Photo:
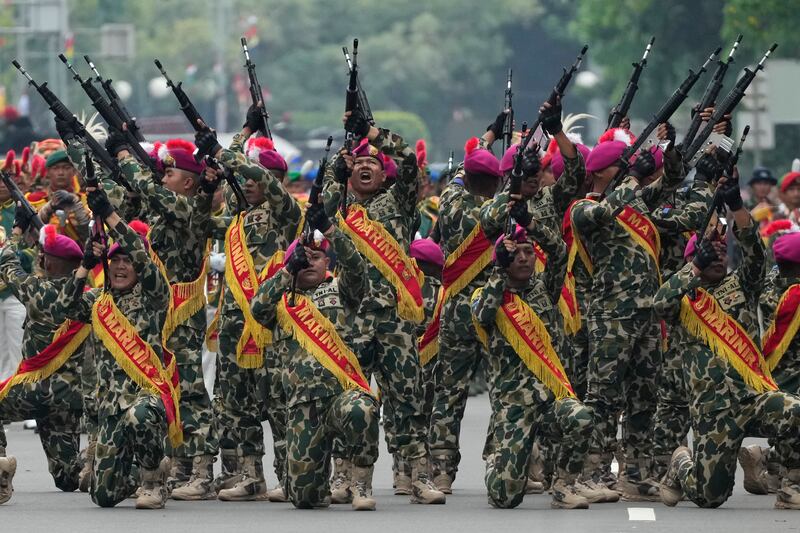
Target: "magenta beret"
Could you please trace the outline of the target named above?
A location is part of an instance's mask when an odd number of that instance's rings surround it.
[[[71,238],[58,233],[55,226],[49,224],[42,227],[43,245],[43,250],[46,254],[63,259],[80,261],[83,257],[83,252],[80,246]]]
[[[688,260],[689,257],[694,255],[696,250],[697,242],[697,234],[694,234],[689,240],[685,248],[683,256],[684,260]]]
[[[591,173],[599,171],[609,167],[617,163],[620,158],[627,147],[625,143],[621,141],[608,141],[596,145],[591,151],[586,161],[586,171]]]
[[[656,170],[661,169],[664,163],[664,155],[663,151],[660,147],[656,146],[651,146],[649,151],[653,154],[656,166]],[[638,154],[634,154],[629,160],[629,164],[633,164]]]
[[[369,144],[368,139],[364,138],[356,148],[352,150],[352,154],[355,158],[364,157],[372,157],[378,161],[383,169],[385,168],[385,164],[383,155],[376,147]]]
[[[499,163],[496,157],[490,151],[483,149],[477,149],[465,156],[464,163],[464,171],[471,174],[482,174],[497,177],[502,177],[499,167]]]
[[[431,263],[441,267],[444,265],[444,256],[440,247],[430,238],[418,239],[413,241],[410,246],[410,255],[419,261],[423,261]]]
[[[555,178],[558,179],[564,171],[564,161],[560,151],[556,151],[553,155],[551,161],[551,170]],[[576,144],[577,150],[583,159],[585,164],[591,151],[588,147],[582,144]]]
[[[793,232],[782,235],[775,240],[773,244],[773,251],[776,261],[781,262],[800,263],[800,232]]]
[[[193,143],[184,139],[170,139],[164,144],[160,145],[157,149],[158,158],[164,167],[173,167],[200,175],[205,170],[205,162],[196,162],[194,155],[195,147]]]
[[[329,245],[329,241],[319,232],[315,230],[314,234],[314,238],[310,244],[304,244],[304,247],[316,250],[327,252]],[[289,258],[294,251],[299,241],[298,239],[294,239],[287,248],[285,254],[285,261]]]
[[[518,243],[532,242],[532,240],[528,237],[526,229],[522,225],[517,224],[514,233],[513,240]],[[506,238],[506,234],[502,234],[495,240],[495,247]],[[493,251],[492,260],[495,261],[496,259],[496,253],[497,252]]]
[[[517,151],[519,144],[513,144],[507,149],[502,157],[499,167],[500,172],[504,174],[507,172],[512,170],[514,166],[514,161]]]
[[[397,178],[398,170],[397,164],[395,163],[394,159],[384,154],[381,154],[383,161],[383,165],[386,177],[391,179],[392,178]]]

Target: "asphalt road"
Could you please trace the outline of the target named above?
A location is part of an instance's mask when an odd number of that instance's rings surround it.
[[[327,510],[297,511],[290,504],[262,503],[186,502],[168,501],[166,509],[157,511],[136,511],[130,499],[113,509],[101,509],[93,505],[86,493],[60,493],[52,483],[37,436],[17,423],[7,427],[9,453],[18,457],[19,467],[14,481],[15,492],[10,502],[0,507],[0,533],[33,532],[61,533],[74,531],[83,533],[162,532],[316,532],[381,533],[419,531],[430,532],[482,532],[496,533],[517,531],[534,532],[645,532],[670,531],[727,532],[800,531],[800,512],[773,510],[774,496],[755,496],[745,493],[739,479],[733,496],[722,508],[704,511],[686,501],[670,509],[659,503],[635,503],[595,504],[588,510],[551,510],[548,495],[529,495],[516,510],[496,510],[487,505],[483,481],[483,465],[480,457],[489,411],[487,397],[470,398],[463,427],[463,461],[454,489],[445,506],[410,505],[406,497],[394,496],[391,491],[390,459],[383,448],[376,470],[374,484],[378,507],[376,512],[351,513],[349,505],[333,506]],[[270,472],[269,485],[275,486],[274,473]],[[271,464],[271,457],[267,457],[264,464]]]

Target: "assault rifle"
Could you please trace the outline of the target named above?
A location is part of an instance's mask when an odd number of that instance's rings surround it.
[[[188,96],[182,88],[182,82],[175,83],[170,79],[161,63],[158,59],[154,59],[155,64],[163,76],[179,102],[180,108],[195,131],[198,132],[205,130],[201,124],[207,124],[202,118]],[[238,180],[228,169],[223,167],[216,159],[207,154],[204,159],[207,165],[221,172],[224,178],[228,183],[236,198],[239,212],[245,210],[247,206],[247,202]]]
[[[14,202],[25,210],[33,226],[38,232],[44,225],[39,217],[37,212],[32,206],[20,189],[10,174],[4,170],[0,169],[0,178],[8,190],[10,196]]]
[[[247,70],[250,84],[249,88],[251,95],[253,105],[258,107],[262,123],[259,129],[266,138],[273,139],[269,125],[269,114],[263,101],[263,95],[261,86],[258,80],[255,65],[251,60],[247,44],[246,37],[241,37],[241,44],[245,59],[245,66]]]
[[[627,116],[631,105],[638,89],[638,82],[642,72],[647,62],[647,58],[655,39],[653,35],[647,45],[640,61],[633,64],[634,69],[624,92],[619,103],[613,108],[610,114],[607,129],[614,128],[619,126],[623,118]]]
[[[42,97],[57,118],[67,123],[73,133],[87,146],[94,156],[108,171],[112,179],[129,191],[133,191],[132,187],[121,172],[117,162],[99,142],[87,132],[86,128],[77,118],[49,88],[46,82],[38,85],[16,59],[11,62],[36,90]]]
[[[733,62],[735,53],[743,37],[741,33],[734,43],[730,51],[726,61],[718,60],[717,66],[711,79],[705,90],[700,102],[697,110],[683,139],[683,145],[687,146],[691,144],[700,128],[702,121],[701,111],[714,105],[723,85],[723,81],[728,69]]]
[[[84,59],[92,71],[95,75],[95,80],[103,89],[107,97],[110,106],[123,122],[127,124],[127,128],[139,143],[144,142],[145,140],[135,119],[128,111],[112,84],[112,80],[102,78],[95,65],[91,60],[88,55],[84,55]]]
[[[508,69],[507,80],[504,99],[504,109],[510,110],[506,116],[503,128],[503,154],[511,145],[513,134],[513,115],[512,98],[513,94],[512,89],[512,69]]]

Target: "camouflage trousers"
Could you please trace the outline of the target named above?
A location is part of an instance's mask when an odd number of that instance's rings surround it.
[[[366,375],[375,375],[384,405],[390,404],[389,412],[393,414],[394,435],[389,443],[389,450],[396,450],[406,461],[427,455],[426,438],[427,431],[426,418],[423,412],[422,373],[418,357],[415,324],[399,317],[395,308],[384,308],[377,310],[362,311],[354,320],[358,331],[352,341],[352,346]]]
[[[777,438],[773,459],[786,469],[791,470],[800,468],[800,397],[776,391],[761,394],[725,410],[698,415],[693,419],[694,453],[693,460],[685,463],[678,469],[678,479],[687,498],[700,507],[713,508],[718,507],[728,499],[733,490],[737,465],[737,455],[744,437]]]
[[[218,441],[215,430],[213,412],[210,399],[205,387],[202,369],[202,359],[205,331],[185,324],[178,326],[168,341],[167,346],[175,356],[180,377],[180,412],[184,435],[184,443],[179,449],[167,451],[170,457],[189,458],[201,455],[216,455],[218,450]],[[203,315],[203,323],[205,323],[205,310],[200,310]]]
[[[284,480],[286,465],[286,404],[278,364],[267,350],[265,354],[265,367],[250,369],[240,367],[236,360],[236,347],[244,325],[243,315],[239,311],[223,314],[220,322],[219,337],[219,351],[217,355],[217,375],[215,387],[219,394],[215,402],[215,416],[220,439],[220,448],[224,450],[236,450],[238,456],[263,456],[265,452],[262,420],[268,420],[272,431],[274,450],[274,469],[279,480]]]
[[[285,486],[289,497],[296,508],[310,508],[322,504],[329,496],[330,465],[334,438],[342,456],[358,466],[371,466],[377,460],[379,434],[377,401],[361,391],[350,390],[331,397],[295,404],[289,409],[286,440],[288,465]]]
[[[673,450],[682,445],[686,445],[688,432],[691,425],[688,398],[689,394],[681,354],[671,345],[664,353],[664,358],[658,390],[658,400],[653,425],[653,461],[651,476],[660,480],[667,471]]]
[[[574,335],[565,335],[565,356],[561,358],[564,364],[565,371],[576,394],[579,399],[584,400],[586,396],[587,388],[587,375],[589,363],[589,340],[587,331],[588,327],[584,318],[582,326]]]
[[[616,438],[619,414],[622,409],[626,415],[623,430],[625,446],[625,456],[628,460],[649,458],[652,452],[652,426],[657,403],[656,395],[658,379],[661,367],[660,326],[651,313],[646,313],[630,318],[589,317],[587,322],[590,353],[588,372],[588,384],[585,405],[592,410],[594,422],[590,450],[603,455],[607,460],[617,447]]]
[[[89,341],[83,343],[83,358],[81,362],[81,392],[83,399],[83,426],[86,432],[90,435],[90,439],[96,437],[98,422],[98,405],[96,393],[97,383],[97,374],[94,356],[95,350],[95,344],[92,336]]]
[[[102,507],[113,507],[131,495],[139,482],[132,474],[132,469],[135,462],[141,469],[156,470],[164,456],[164,443],[166,435],[166,418],[163,405],[158,397],[141,391],[135,403],[126,410],[100,419],[95,459],[90,491],[93,502]]]
[[[521,405],[498,398],[492,398],[492,415],[490,423],[491,439],[485,450],[487,466],[485,481],[490,502],[494,507],[511,508],[518,506],[523,500],[527,483],[529,462],[534,440],[534,431],[542,435],[546,435],[553,441],[561,441],[563,445],[559,446],[556,467],[559,476],[574,479],[581,473],[589,446],[592,422],[591,411],[578,400],[570,398],[531,405]]]
[[[78,390],[79,384],[74,382],[76,373],[73,367],[73,371],[59,372],[38,383],[18,385],[11,389],[8,394],[0,403],[0,456],[5,456],[7,441],[2,422],[12,422],[35,419],[40,440],[47,459],[49,471],[54,480],[56,487],[65,492],[70,492],[78,489],[78,475],[83,465],[79,456],[80,445],[81,395]]]
[[[460,462],[459,440],[461,425],[469,392],[469,387],[481,361],[485,356],[485,350],[475,334],[469,301],[469,295],[457,294],[444,305],[442,312],[436,370],[434,376],[434,396],[428,440],[430,452],[438,468],[445,467],[447,475],[454,479]]]

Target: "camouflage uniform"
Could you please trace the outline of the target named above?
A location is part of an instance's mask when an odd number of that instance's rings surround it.
[[[353,336],[352,345],[366,374],[375,374],[384,402],[391,405],[394,413],[395,441],[390,449],[397,450],[408,461],[426,456],[426,432],[425,417],[422,411],[421,369],[417,351],[416,324],[398,316],[396,291],[373,264],[367,263],[368,288],[355,321],[358,333]],[[417,167],[413,149],[409,148],[402,138],[386,130],[382,130],[372,143],[386,154],[403,160],[398,169],[398,178],[392,186],[361,202],[349,195],[348,204],[359,203],[366,209],[371,219],[382,224],[407,253],[415,221],[417,190]],[[341,197],[341,185],[333,179],[334,164],[328,166],[324,191],[324,199],[327,210],[331,213]]]
[[[160,398],[142,389],[123,369],[103,344],[95,339],[95,360],[97,365],[98,385],[96,391],[100,421],[91,490],[92,500],[101,507],[112,507],[128,497],[137,486],[137,480],[130,475],[134,462],[143,470],[157,471],[164,455],[164,443],[166,435],[166,415]],[[139,235],[122,222],[109,229],[109,234],[130,257],[139,280],[134,287],[125,291],[111,289],[115,304],[163,362],[161,333],[170,299],[170,287],[151,259]],[[102,293],[99,288],[84,292],[85,279],[72,278],[63,287],[56,304],[65,316],[86,322],[91,322],[93,304]]]
[[[627,205],[645,215],[662,203],[665,189],[674,190],[681,181],[682,165],[679,158],[668,154],[665,158],[665,176],[638,191],[636,181],[629,177],[602,202],[581,202],[573,207],[572,218],[577,232],[584,241],[594,266],[593,280],[586,324],[591,356],[588,369],[588,389],[585,402],[594,412],[594,427],[590,452],[602,462],[592,468],[594,477],[602,472],[609,473],[612,453],[616,450],[617,417],[623,408],[627,415],[625,429],[627,477],[635,482],[646,479],[652,444],[652,421],[656,406],[657,376],[661,368],[660,328],[652,313],[652,298],[659,286],[658,266],[652,258],[615,219],[615,210]]]
[[[262,285],[252,301],[252,313],[260,323],[273,329],[274,345],[268,356],[277,360],[287,397],[288,415],[286,440],[288,465],[285,486],[292,503],[300,509],[328,505],[329,497],[330,460],[334,437],[338,441],[346,459],[358,467],[372,467],[378,455],[378,404],[372,397],[360,390],[344,390],[336,377],[311,354],[304,350],[293,336],[276,324],[275,316],[278,303],[290,289],[293,277],[283,269]],[[366,264],[345,235],[335,228],[329,238],[337,257],[337,277],[327,279],[311,290],[296,292],[308,297],[322,314],[334,324],[342,339],[349,345],[354,333],[354,318],[366,290]]]
[[[663,361],[658,392],[658,402],[654,418],[653,441],[653,459],[652,474],[655,479],[661,479],[666,472],[673,450],[685,442],[690,425],[688,402],[688,395],[681,355],[672,345],[669,333],[670,329],[665,324],[668,346],[663,352]],[[659,230],[661,241],[660,267],[663,279],[668,279],[684,265],[683,254],[688,241],[687,234],[696,231],[703,231],[700,227],[710,207],[713,196],[712,190],[706,182],[696,181],[691,184],[680,188],[674,195],[671,202],[663,205],[650,214],[650,218]]]
[[[83,348],[79,347],[60,369],[47,378],[35,383],[17,385],[11,389],[5,399],[0,402],[0,456],[5,456],[6,438],[2,422],[20,421],[35,418],[40,439],[48,461],[48,467],[57,487],[68,492],[78,489],[78,475],[82,465],[79,456],[81,411],[82,407],[80,366]],[[23,359],[33,357],[51,344],[54,334],[62,323],[56,305],[57,296],[68,279],[42,279],[26,272],[22,267],[19,256],[22,252],[17,248],[18,238],[14,237],[14,244],[4,248],[0,257],[0,274],[16,298],[25,304],[27,315],[22,346]]]
[[[505,269],[495,267],[487,284],[472,300],[472,314],[488,333],[488,368],[489,390],[492,413],[489,436],[484,452],[487,468],[485,480],[490,504],[496,507],[511,508],[518,506],[524,497],[535,430],[554,439],[568,442],[569,446],[560,447],[557,465],[558,476],[568,483],[574,483],[582,470],[591,431],[592,413],[575,398],[556,400],[553,392],[530,371],[495,325],[495,317],[502,303],[504,291],[509,290],[519,295],[539,317],[551,333],[558,322],[556,307],[566,269],[565,245],[558,234],[551,231],[546,224],[536,225],[532,236],[548,254],[548,269],[542,273],[535,273],[524,289],[512,289],[507,286]]]
[[[777,365],[772,371],[772,376],[781,391],[800,396],[800,335],[795,335]],[[790,286],[800,283],[800,279],[781,276],[779,271],[777,266],[768,273],[764,284],[764,288],[759,297],[759,305],[764,323],[765,329],[769,327],[774,319],[776,309],[783,294]]]
[[[240,457],[264,455],[264,437],[261,422],[266,415],[272,431],[275,456],[274,468],[279,481],[283,482],[286,469],[286,398],[280,379],[280,367],[276,359],[270,356],[271,346],[265,349],[264,367],[257,369],[240,368],[236,361],[236,347],[244,325],[244,317],[230,290],[225,289],[220,311],[219,344],[217,376],[221,398],[216,415],[220,433],[220,446],[223,451],[223,460],[227,450],[237,451]],[[297,234],[302,215],[299,205],[294,198],[269,171],[243,154],[244,136],[237,134],[228,150],[223,150],[220,160],[224,166],[245,180],[251,179],[265,189],[265,202],[257,206],[251,206],[244,214],[244,230],[249,252],[253,256],[254,271],[260,273],[274,253],[287,248]],[[226,230],[233,221],[232,217],[213,218],[214,238],[223,238]],[[227,205],[235,205],[235,200],[228,198]]]
[[[206,195],[187,197],[171,192],[159,184],[147,168],[141,167],[131,155],[120,161],[121,171],[133,187],[147,201],[147,218],[150,224],[149,240],[152,248],[163,264],[170,283],[190,282],[205,274],[201,270],[206,252],[210,218],[211,197]],[[205,338],[206,315],[204,307],[179,325],[166,342],[166,346],[175,356],[180,377],[180,407],[184,433],[184,444],[178,449],[167,452],[176,459],[178,464],[172,464],[178,474],[173,483],[187,481],[192,469],[193,457],[208,455],[215,456],[218,450],[218,443],[213,424],[213,415],[210,399],[205,388],[202,371],[202,351]]]
[[[800,473],[800,398],[779,391],[759,393],[745,383],[741,375],[724,359],[714,354],[706,345],[688,332],[678,321],[682,298],[701,286],[714,297],[722,309],[740,324],[758,344],[757,299],[763,283],[764,249],[752,220],[748,228],[733,228],[743,252],[743,265],[712,286],[706,285],[692,272],[692,264],[688,264],[661,286],[654,299],[655,313],[674,324],[674,339],[686,369],[695,449],[694,460],[687,459],[677,466],[677,481],[687,497],[701,507],[717,507],[726,501],[732,492],[735,479],[737,453],[745,437],[780,437],[776,450],[781,463],[797,484]]]

